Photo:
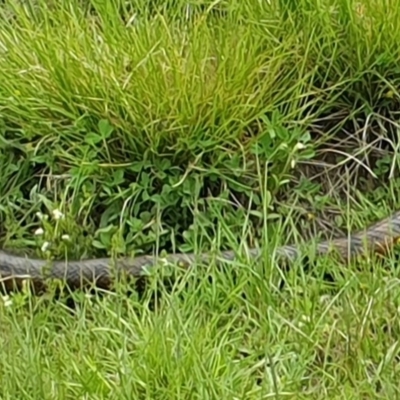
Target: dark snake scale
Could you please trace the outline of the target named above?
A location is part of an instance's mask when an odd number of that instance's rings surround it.
[[[108,287],[114,279],[122,275],[134,277],[142,276],[146,269],[163,262],[170,264],[178,264],[183,267],[188,267],[194,263],[205,263],[214,259],[224,261],[233,260],[236,256],[235,251],[222,251],[215,258],[212,254],[206,253],[196,255],[192,253],[188,254],[179,253],[167,255],[166,257],[146,256],[141,256],[134,258],[124,258],[113,260],[109,258],[103,258],[74,261],[48,261],[12,255],[4,251],[0,251],[0,282],[8,288],[12,284],[20,285],[22,281],[27,280],[44,287],[47,280],[57,279],[63,281],[72,288],[78,288],[88,284],[95,284],[101,287]],[[342,238],[320,242],[316,247],[316,255],[323,255],[332,251],[339,255],[343,261],[348,261],[356,256],[367,253],[386,253],[400,237],[400,211],[390,217],[380,221],[366,229]],[[292,261],[301,256],[301,246],[293,245],[286,245],[273,250],[276,257]],[[249,258],[255,259],[265,254],[261,249],[254,248],[248,251]]]

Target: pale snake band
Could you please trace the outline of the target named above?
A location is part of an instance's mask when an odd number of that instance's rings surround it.
[[[213,260],[232,261],[236,256],[236,251],[223,251],[216,255],[209,253],[204,253],[197,255],[193,253],[186,254],[182,253],[171,254],[161,258],[149,255],[130,258],[113,259],[109,258],[101,258],[76,261],[49,261],[13,255],[0,250],[0,282],[9,287],[10,283],[15,283],[19,286],[23,280],[27,280],[46,288],[46,281],[54,279],[61,280],[71,287],[78,288],[88,284],[95,284],[102,287],[108,287],[114,279],[122,275],[133,277],[141,277],[147,269],[152,267],[161,261],[187,268],[196,263],[204,264]],[[315,255],[324,255],[333,251],[344,261],[348,261],[359,255],[370,253],[386,253],[400,237],[400,211],[372,225],[368,228],[345,237],[321,242],[316,244]],[[301,256],[303,245],[287,245],[276,248],[273,252],[277,257],[292,261]],[[253,248],[247,251],[250,259],[256,259],[267,253],[261,249]]]

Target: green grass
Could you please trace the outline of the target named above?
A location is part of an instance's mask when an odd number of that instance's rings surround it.
[[[400,2],[339,0],[192,2],[189,14],[186,1],[157,2],[131,1],[131,10],[118,1],[38,1],[31,7],[13,0],[0,7],[0,244],[5,248],[58,259],[171,251],[238,250],[238,260],[219,271],[214,265],[178,273],[168,289],[158,275],[150,277],[147,291],[127,297],[123,286],[114,293],[88,298],[82,293],[73,293],[77,308],[71,312],[64,299],[36,298],[25,292],[0,301],[0,398],[216,398],[240,399],[281,398],[397,398],[399,365],[399,278],[394,254],[384,261],[365,260],[346,267],[329,257],[319,260],[308,273],[300,262],[284,273],[273,259],[274,247],[291,242],[302,242],[315,232],[327,237],[333,227],[348,232],[387,216],[399,206],[400,183],[396,177],[399,85]],[[308,172],[324,163],[333,164],[333,174],[316,179]],[[246,257],[246,247],[265,248],[265,257],[256,263]],[[325,279],[327,271],[334,277],[334,284]]]
[[[397,376],[399,372],[398,353],[400,290],[398,269],[394,258],[389,257],[385,263],[369,260],[346,267],[328,258],[318,260],[313,273],[303,273],[303,264],[296,264],[285,275],[285,287],[278,289],[281,273],[274,262],[267,258],[261,263],[248,262],[244,254],[222,271],[209,264],[208,269],[198,268],[179,274],[174,286],[168,290],[155,275],[143,299],[124,295],[123,287],[115,293],[88,298],[82,293],[75,293],[76,308],[72,312],[63,301],[52,301],[45,297],[36,299],[22,293],[1,303],[1,398],[118,398],[316,398],[396,398],[398,394]],[[327,271],[335,277],[334,285],[323,279]],[[366,218],[356,220],[358,227],[366,224]]]

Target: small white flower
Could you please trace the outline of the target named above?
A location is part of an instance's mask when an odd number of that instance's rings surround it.
[[[306,145],[300,142],[298,142],[294,147],[294,149],[295,151],[302,150],[306,148]]]
[[[71,237],[67,234],[63,234],[61,237],[62,240],[68,241],[70,238]]]
[[[41,249],[43,252],[47,251],[47,250],[50,246],[50,242],[46,242],[48,241],[44,242],[41,248]]]
[[[44,216],[41,212],[37,212],[36,215],[40,220],[42,220]]]
[[[296,165],[296,161],[297,160],[293,159],[291,161],[291,168],[294,169]]]
[[[56,209],[55,210],[54,209],[52,213],[54,218],[54,219],[59,220],[65,217],[64,216],[64,215],[60,210]]]
[[[8,297],[10,296],[3,296],[2,299],[5,307],[10,307],[12,304],[12,300]]]
[[[38,228],[38,230],[37,228],[34,234],[37,236],[40,236],[44,234],[44,230],[42,228]]]

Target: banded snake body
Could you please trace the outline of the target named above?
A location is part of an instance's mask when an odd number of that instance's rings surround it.
[[[45,282],[49,279],[63,280],[68,286],[77,288],[89,283],[93,283],[102,287],[108,287],[114,278],[121,273],[128,276],[135,277],[143,276],[144,270],[158,263],[159,259],[154,256],[141,256],[133,258],[124,258],[113,260],[109,258],[102,258],[73,261],[49,261],[13,255],[0,250],[0,284],[5,283],[7,287],[11,282],[16,283],[26,280],[45,286]],[[352,234],[347,237],[324,241],[316,245],[316,255],[323,255],[335,251],[343,261],[348,261],[358,255],[368,253],[385,253],[400,237],[400,211],[387,218],[382,220],[361,231]],[[212,254],[204,253],[197,255],[193,254],[175,253],[161,259],[165,262],[187,267],[196,262],[205,263],[213,259]],[[293,245],[285,245],[274,250],[275,256],[292,261],[301,255],[301,246]],[[231,261],[236,257],[236,251],[222,251],[216,259]],[[248,251],[249,258],[257,258],[264,254],[262,249],[254,248]]]

